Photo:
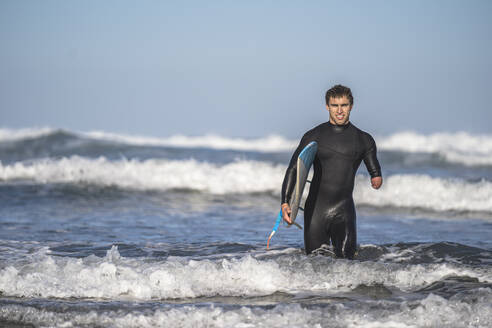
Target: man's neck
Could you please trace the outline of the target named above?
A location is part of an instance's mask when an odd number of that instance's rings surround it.
[[[338,124],[335,122],[330,118],[329,122],[333,125],[342,126],[347,125],[351,122],[348,120],[343,124]]]

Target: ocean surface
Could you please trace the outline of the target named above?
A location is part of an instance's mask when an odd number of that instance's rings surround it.
[[[280,189],[285,169],[297,141],[275,136],[253,139],[228,138],[216,136],[154,138],[98,132],[80,132],[46,128],[42,129],[0,129],[0,327],[381,327],[492,327],[492,135],[472,135],[465,133],[437,133],[429,135],[405,132],[375,138],[384,177],[383,187],[377,191],[370,188],[369,178],[362,163],[357,176],[354,194],[357,209],[359,251],[356,260],[335,259],[321,255],[304,255],[302,231],[282,225],[272,240],[270,250],[266,251],[266,240],[274,224],[279,208]],[[303,225],[302,212],[297,221]]]

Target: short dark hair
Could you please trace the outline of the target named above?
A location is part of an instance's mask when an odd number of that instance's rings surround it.
[[[353,105],[353,97],[351,91],[351,89],[345,86],[339,84],[332,87],[332,88],[327,91],[325,96],[326,104],[329,105],[329,100],[331,97],[335,98],[339,98],[345,96],[349,99],[351,105]]]

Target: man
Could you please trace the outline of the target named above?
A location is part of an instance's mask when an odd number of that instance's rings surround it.
[[[330,246],[330,239],[336,256],[353,259],[356,249],[356,215],[352,195],[356,171],[363,160],[371,177],[371,184],[374,189],[379,189],[382,184],[382,179],[380,166],[376,156],[376,144],[371,136],[350,123],[349,118],[353,105],[353,98],[350,88],[338,84],[326,92],[326,107],[329,112],[329,121],[318,126],[305,133],[293,155],[285,175],[282,187],[281,203],[283,218],[288,224],[292,224],[290,217],[291,210],[288,204],[296,181],[296,164],[298,155],[307,144],[315,140],[318,144],[318,150],[313,164],[314,173],[309,192],[304,209],[304,228],[305,250],[308,255],[325,244]]]

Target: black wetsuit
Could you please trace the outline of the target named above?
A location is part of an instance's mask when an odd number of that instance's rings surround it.
[[[296,164],[298,155],[309,142],[314,141],[318,142],[318,150],[313,164],[314,173],[304,209],[304,228],[305,250],[308,255],[323,244],[330,245],[330,239],[337,257],[353,258],[356,250],[356,214],[352,196],[356,171],[363,160],[371,177],[381,176],[381,170],[376,155],[376,144],[371,136],[350,123],[343,125],[336,125],[326,122],[305,133],[293,155],[285,175],[282,187],[282,203],[289,203],[296,180]]]

